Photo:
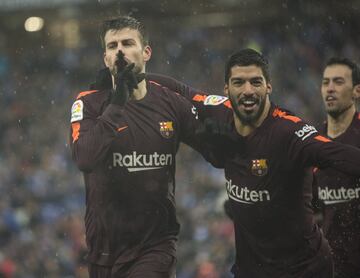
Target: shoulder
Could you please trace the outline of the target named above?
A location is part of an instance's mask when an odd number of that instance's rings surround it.
[[[164,99],[165,100],[172,102],[177,103],[180,101],[188,103],[190,102],[184,97],[177,92],[168,88],[169,87],[164,86],[160,84],[155,81],[149,80],[148,83],[148,87],[155,97]]]
[[[75,102],[80,100],[83,101],[92,102],[93,101],[107,98],[109,95],[109,90],[85,90],[87,91],[82,91],[77,94]]]
[[[279,132],[283,135],[287,134],[292,137],[294,135],[298,137],[303,140],[312,135],[317,133],[317,129],[312,125],[308,123],[290,111],[279,107],[275,107],[272,112],[271,116],[273,119],[275,124],[278,128]]]
[[[71,122],[79,121],[83,119],[85,114],[93,114],[95,115],[99,113],[106,103],[109,98],[109,91],[93,90],[88,90],[86,91],[82,91],[78,93],[71,107]]]

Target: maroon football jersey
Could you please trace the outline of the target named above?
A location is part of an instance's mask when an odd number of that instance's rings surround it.
[[[132,260],[147,247],[162,246],[163,242],[177,238],[179,231],[179,224],[176,217],[174,196],[175,192],[175,156],[180,142],[184,142],[200,150],[202,146],[191,139],[198,124],[196,110],[191,103],[181,96],[151,81],[147,81],[147,93],[143,99],[130,101],[123,107],[110,103],[111,90],[93,90],[80,93],[72,106],[71,127],[71,146],[73,159],[84,174],[86,189],[86,212],[85,216],[86,238],[89,251],[89,262],[101,265],[110,265]],[[168,252],[175,253],[175,245]]]
[[[236,260],[233,270],[237,277],[254,277],[258,278],[281,277],[320,277],[319,273],[324,273],[323,266],[331,255],[328,243],[315,223],[311,204],[312,196],[312,166],[317,166],[321,168],[332,167],[352,175],[360,176],[360,152],[355,148],[334,142],[320,135],[316,128],[291,113],[272,104],[269,114],[261,126],[248,136],[244,137],[237,134],[233,122],[233,113],[229,100],[223,96],[209,95],[165,76],[151,75],[156,81],[180,93],[193,102],[199,112],[199,117],[203,119],[209,117],[216,118],[220,121],[226,121],[232,124],[233,138],[238,141],[238,146],[223,162],[226,180],[226,189],[229,197],[235,229],[236,253]]]
[[[331,169],[324,169],[315,172],[315,183],[317,186],[317,192],[318,198],[322,201],[324,209],[324,216],[322,228],[328,240],[333,251],[335,267],[335,272],[344,275],[342,277],[360,277],[360,179]],[[332,140],[351,145],[360,149],[360,113],[355,113],[352,122],[345,132]],[[321,126],[321,130],[325,135],[327,131],[327,125]]]

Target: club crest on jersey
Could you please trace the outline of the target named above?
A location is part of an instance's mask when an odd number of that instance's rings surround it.
[[[160,132],[163,137],[168,139],[172,137],[174,132],[173,126],[173,122],[171,121],[167,121],[165,122],[159,122],[160,128]]]
[[[256,160],[252,160],[252,164],[251,169],[252,174],[258,176],[263,176],[267,174],[268,170],[267,160],[265,159],[254,159]]]
[[[215,95],[210,95],[206,97],[204,101],[204,105],[210,105],[215,106],[220,104],[228,100],[228,98],[223,96]]]
[[[82,100],[78,100],[74,102],[71,109],[71,122],[79,121],[83,119],[83,105],[84,107]]]

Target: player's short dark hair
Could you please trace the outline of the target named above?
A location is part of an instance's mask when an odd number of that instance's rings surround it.
[[[116,30],[120,30],[126,28],[127,28],[139,31],[141,43],[145,46],[149,44],[149,36],[146,30],[144,25],[138,20],[130,16],[121,16],[116,18],[105,20],[103,21],[101,26],[100,29],[100,37],[102,46],[105,50],[105,42],[104,40],[106,32],[113,29]]]
[[[334,65],[343,65],[348,67],[352,72],[352,78],[353,86],[360,84],[360,70],[358,65],[354,62],[347,58],[343,57],[331,57],[326,63],[326,67]]]
[[[230,74],[232,67],[237,66],[246,66],[255,65],[261,68],[266,81],[269,82],[270,80],[269,66],[268,62],[264,56],[260,53],[254,50],[254,49],[247,48],[236,52],[230,56],[226,64],[225,69],[225,83],[228,83],[230,76]]]

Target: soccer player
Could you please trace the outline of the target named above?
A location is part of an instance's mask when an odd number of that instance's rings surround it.
[[[191,99],[198,109],[200,117],[218,121],[230,123],[231,127],[226,137],[230,137],[237,145],[231,154],[227,153],[221,157],[227,182],[226,187],[230,202],[230,210],[235,229],[236,261],[232,269],[236,278],[281,278],[289,277],[308,278],[331,278],[333,274],[333,266],[329,244],[316,224],[311,206],[312,192],[312,175],[311,166],[316,164],[319,168],[332,167],[352,175],[360,176],[360,152],[355,148],[334,142],[320,135],[316,129],[298,117],[270,102],[269,95],[273,93],[267,61],[261,54],[251,49],[243,49],[232,55],[226,63],[224,92],[228,97],[212,95],[193,89],[175,80],[160,75],[150,75],[149,77]],[[211,134],[213,125],[209,125],[205,132]]]
[[[79,168],[83,172],[86,186],[86,205],[85,224],[90,278],[136,278],[140,277],[155,278],[165,278],[174,277],[176,260],[175,256],[179,225],[176,216],[174,195],[175,191],[175,157],[180,141],[196,146],[190,139],[197,125],[197,114],[192,104],[183,97],[154,82],[144,80],[145,65],[152,55],[144,25],[132,17],[121,17],[103,22],[101,34],[104,50],[104,62],[111,74],[108,80],[112,83],[107,89],[84,91],[79,94],[71,109],[71,146],[73,158]]]
[[[315,172],[315,183],[317,184],[318,196],[323,205],[323,215],[322,228],[327,239],[332,249],[333,254],[336,278],[353,278],[360,277],[360,179],[337,172],[331,169],[323,169]],[[360,97],[360,74],[359,67],[353,62],[346,58],[330,58],[327,63],[323,73],[321,92],[327,114],[327,120],[321,128],[321,131],[333,140],[360,148],[360,114],[356,111],[355,102]]]

